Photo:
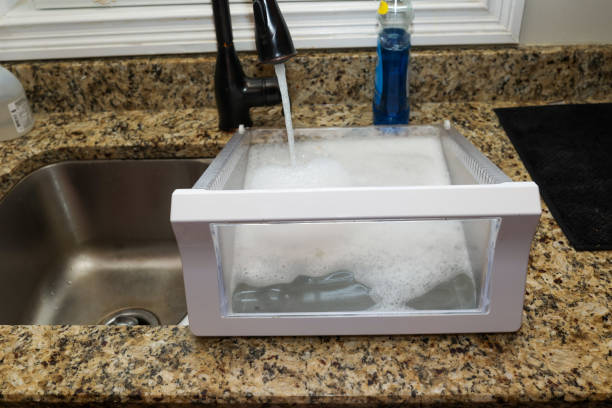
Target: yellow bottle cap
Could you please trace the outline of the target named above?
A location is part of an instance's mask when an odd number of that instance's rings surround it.
[[[381,0],[378,10],[378,14],[383,15],[387,14],[389,8],[387,3],[385,0]]]

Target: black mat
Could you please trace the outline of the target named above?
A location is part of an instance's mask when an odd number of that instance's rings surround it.
[[[496,109],[496,114],[534,181],[538,184],[543,198],[572,245],[578,250],[612,250],[612,104],[592,104],[588,105],[565,105]]]

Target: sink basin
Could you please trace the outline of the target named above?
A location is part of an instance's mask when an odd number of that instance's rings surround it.
[[[181,261],[169,220],[171,195],[174,189],[191,187],[209,164],[207,160],[192,159],[188,160],[154,160],[66,162],[47,166],[32,173],[15,186],[0,203],[0,324],[176,324],[186,315],[186,306]]]

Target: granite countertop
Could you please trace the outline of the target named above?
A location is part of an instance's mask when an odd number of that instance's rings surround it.
[[[196,338],[186,327],[28,326],[0,326],[0,405],[135,404],[185,405],[193,403],[235,405],[335,405],[368,406],[376,404],[488,405],[612,406],[612,332],[610,310],[612,291],[612,251],[575,252],[544,204],[541,221],[531,248],[522,325],[518,333],[453,335],[340,337]],[[197,55],[20,62],[6,64],[23,82],[36,114],[36,126],[26,137],[0,143],[0,199],[25,175],[44,165],[66,160],[152,158],[214,157],[232,135],[218,131],[213,92],[214,55]],[[513,180],[529,180],[529,176],[494,115],[493,108],[564,101],[612,101],[612,45],[567,47],[415,48],[410,56],[412,124],[434,124],[447,119]],[[371,119],[372,80],[376,56],[372,49],[325,52],[302,52],[287,65],[295,127],[370,125]],[[282,127],[283,121],[280,107],[252,109],[256,127]],[[247,75],[271,74],[270,69],[256,64],[256,55],[240,55]]]
[[[540,403],[544,406],[576,402],[579,406],[612,404],[612,336],[610,310],[612,287],[612,252],[574,252],[545,204],[530,256],[522,327],[517,333],[491,334],[402,336],[261,338],[196,338],[184,327],[28,326],[0,326],[0,404],[22,403],[161,403],[169,405],[190,403],[299,405],[340,404],[360,405],[405,403],[462,404]],[[5,194],[20,178],[43,165],[64,160],[130,158],[213,157],[231,136],[216,130],[216,112],[210,108],[159,111],[140,111],[36,114],[36,127],[28,136],[0,144],[0,196]],[[518,102],[451,102],[414,105],[412,124],[440,123],[447,118],[476,146],[516,182],[530,178],[492,111],[495,106],[517,106]],[[310,105],[295,109],[294,122],[296,127],[369,125],[371,113],[369,104],[345,105]],[[283,125],[279,107],[254,110],[255,126]]]

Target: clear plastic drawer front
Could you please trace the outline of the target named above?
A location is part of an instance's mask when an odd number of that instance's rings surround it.
[[[296,129],[296,163],[292,163],[281,130],[257,130],[236,134],[191,190],[178,190],[174,193],[171,218],[182,257],[191,329],[197,335],[371,334],[512,331],[520,326],[527,260],[531,241],[540,213],[539,195],[535,183],[513,182],[452,128],[411,126],[386,128]]]
[[[487,300],[486,288],[499,219],[471,219],[464,220],[392,221],[388,220],[370,221],[246,224],[212,224],[212,230],[220,271],[219,275],[224,316],[237,316],[251,314],[371,314],[381,312],[422,313],[426,311],[455,312],[486,312]]]

